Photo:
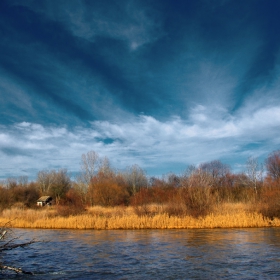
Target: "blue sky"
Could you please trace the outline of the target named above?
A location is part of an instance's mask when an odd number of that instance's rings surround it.
[[[181,173],[191,164],[197,165],[203,162],[218,160],[231,165],[233,171],[241,171],[250,155],[264,160],[269,153],[280,148],[280,16],[280,2],[269,0],[230,1],[226,0],[215,1],[199,0],[188,1],[146,0],[93,1],[79,0],[23,0],[0,0],[0,157],[0,178],[4,178],[24,175],[34,178],[39,170],[65,168],[73,174],[79,171],[81,155],[93,149],[101,156],[107,156],[115,169],[123,169],[136,163],[150,175],[161,175],[170,172]]]

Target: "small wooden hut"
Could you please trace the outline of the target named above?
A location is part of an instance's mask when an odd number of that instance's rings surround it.
[[[52,197],[50,196],[44,196],[40,197],[37,201],[37,206],[44,207],[42,206],[49,205],[49,207],[52,203]]]

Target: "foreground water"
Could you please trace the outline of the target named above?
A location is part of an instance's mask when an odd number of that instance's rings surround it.
[[[25,270],[34,272],[36,276],[10,274],[0,274],[0,279],[280,279],[280,228],[268,228],[266,229],[228,229],[194,230],[143,230],[105,231],[43,230],[25,230],[15,229],[14,233],[26,241],[35,238],[39,240],[46,240],[50,242],[33,244],[29,248],[13,250],[5,253],[2,257],[9,265],[20,266]]]

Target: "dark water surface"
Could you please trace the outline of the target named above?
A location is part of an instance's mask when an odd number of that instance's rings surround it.
[[[36,243],[25,249],[18,249],[7,252],[2,256],[7,264],[21,267],[25,270],[35,272],[34,276],[10,274],[0,275],[0,279],[280,279],[280,228],[268,228],[266,229],[234,229],[188,230],[114,230],[107,231],[84,230],[27,230],[15,229],[14,233],[27,240],[35,238],[39,240],[49,240],[49,243]]]

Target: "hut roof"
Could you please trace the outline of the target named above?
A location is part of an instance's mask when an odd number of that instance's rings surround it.
[[[51,198],[53,197],[47,196],[43,196],[41,197],[36,201],[39,202],[46,202],[53,199]]]

